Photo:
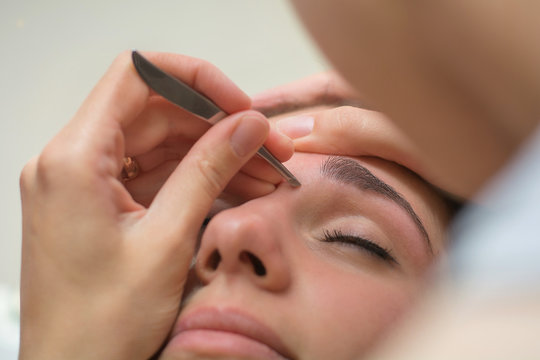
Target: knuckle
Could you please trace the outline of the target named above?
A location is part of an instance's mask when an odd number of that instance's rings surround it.
[[[339,125],[342,129],[345,128],[350,127],[351,123],[358,125],[360,121],[362,124],[364,121],[364,117],[360,115],[358,110],[350,106],[342,106],[338,108],[338,115],[339,113],[338,120]]]
[[[46,147],[43,151],[39,156],[37,160],[36,167],[37,173],[39,177],[45,176],[56,171],[67,163],[66,159],[66,155],[61,152],[55,150],[50,147]]]
[[[199,171],[204,182],[204,186],[209,196],[214,197],[218,196],[221,193],[228,181],[224,175],[223,167],[216,165],[218,163],[211,158],[206,157],[204,158],[199,158],[196,162]]]
[[[355,136],[364,131],[370,126],[370,117],[368,116],[362,111],[357,108],[349,106],[343,106],[338,109],[337,115],[335,118],[335,130],[338,136],[343,136],[350,137],[351,135]]]
[[[330,110],[325,113],[325,120],[322,125],[324,126],[317,127],[317,130],[324,133],[324,134],[333,138],[339,138],[345,135],[351,131],[350,123],[351,115],[349,111],[344,107],[340,107]],[[325,121],[330,120],[332,121]]]
[[[214,79],[217,83],[217,76],[214,74],[219,71],[217,69],[214,65],[207,61],[202,59],[197,59],[194,67],[192,77],[192,81],[195,87],[200,87],[200,84],[204,84],[207,79],[209,82]]]
[[[20,190],[24,192],[29,190],[32,186],[34,182],[36,172],[37,162],[37,157],[33,157],[28,163],[27,162],[21,171],[19,179]]]
[[[217,68],[215,65],[208,61],[204,59],[197,59],[198,63],[199,70],[202,71],[209,71],[211,72],[217,70]]]
[[[36,175],[38,180],[44,183],[52,182],[57,180],[64,181],[71,178],[76,177],[80,179],[81,171],[81,157],[77,155],[76,149],[71,149],[67,151],[63,148],[57,147],[52,144],[46,147],[36,160],[35,169]]]

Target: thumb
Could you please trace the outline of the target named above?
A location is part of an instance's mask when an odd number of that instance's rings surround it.
[[[257,151],[263,144],[269,134],[269,123],[263,115],[254,111],[246,111],[232,115],[218,123],[207,131],[197,142],[183,159],[156,196],[147,214],[148,223],[154,230],[165,231],[175,238],[196,235],[202,222],[207,214],[216,198],[221,194],[230,180]]]

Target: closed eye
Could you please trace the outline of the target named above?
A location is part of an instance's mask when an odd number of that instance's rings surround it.
[[[323,242],[335,243],[334,242],[345,244],[349,246],[353,246],[365,251],[374,256],[382,260],[391,264],[400,265],[397,261],[391,254],[390,250],[385,249],[377,244],[369,240],[355,235],[351,235],[345,234],[339,230],[335,230],[331,231],[325,230],[324,235]]]

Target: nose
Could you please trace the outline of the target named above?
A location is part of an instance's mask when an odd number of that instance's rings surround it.
[[[259,288],[275,292],[285,290],[290,284],[291,277],[290,264],[284,253],[284,242],[292,236],[287,234],[287,226],[276,220],[272,221],[267,218],[269,214],[275,213],[276,209],[255,209],[247,203],[239,207],[222,211],[210,221],[201,239],[201,245],[197,257],[196,269],[198,277],[205,284],[212,282],[217,276],[243,277]],[[286,219],[285,215],[277,213],[276,217]]]

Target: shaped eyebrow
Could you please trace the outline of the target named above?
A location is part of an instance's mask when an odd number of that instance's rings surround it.
[[[355,161],[349,158],[338,156],[330,156],[321,166],[320,171],[323,176],[336,180],[345,184],[352,185],[363,190],[372,191],[377,193],[392,201],[402,208],[409,216],[413,221],[423,236],[431,253],[433,253],[432,245],[427,232],[422,222],[408,201],[389,185],[377,177],[366,168]]]

